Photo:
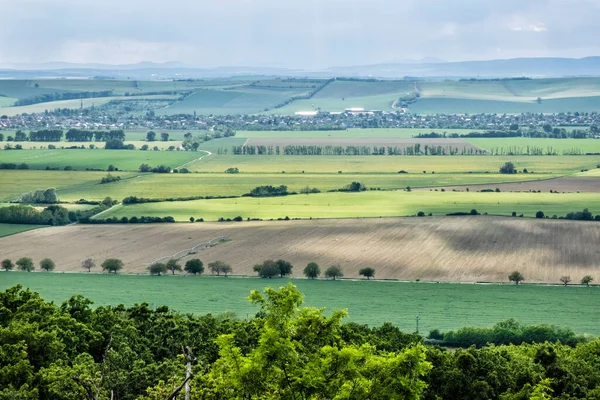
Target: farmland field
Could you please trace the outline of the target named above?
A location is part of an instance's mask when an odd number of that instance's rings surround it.
[[[519,148],[524,150],[528,147],[534,147],[541,148],[546,152],[549,148],[561,154],[565,151],[569,151],[573,152],[577,148],[582,154],[589,153],[600,153],[600,139],[557,139],[533,138],[465,138],[466,141],[478,147],[489,151],[496,150],[503,150],[500,152],[506,154],[512,149]]]
[[[410,146],[414,146],[418,144],[424,148],[426,146],[435,147],[440,146],[445,149],[456,148],[459,152],[465,149],[475,149],[476,147],[461,139],[448,138],[444,139],[427,139],[405,138],[367,138],[363,137],[359,138],[296,138],[283,137],[279,138],[249,138],[245,145],[253,146],[286,146],[290,145],[303,146],[364,146],[368,147],[379,146],[392,147],[396,146],[402,148]]]
[[[531,217],[540,210],[549,215],[565,216],[568,212],[588,208],[595,213],[600,212],[600,196],[594,193],[503,193],[402,191],[369,191],[360,193],[327,193],[281,197],[221,199],[139,204],[115,208],[102,217],[172,216],[178,221],[186,221],[192,216],[211,221],[239,216],[246,218],[274,219],[286,217],[293,218],[345,218],[395,216],[406,216],[415,215],[420,211],[437,215],[455,212],[467,212],[474,208],[481,213],[488,213],[494,215],[510,215],[513,211]]]
[[[508,318],[516,318],[520,323],[532,324],[547,323],[571,328],[578,333],[600,334],[597,322],[600,315],[598,307],[590,307],[583,319],[580,314],[581,304],[594,304],[600,301],[600,290],[596,288],[480,285],[374,282],[292,280],[305,297],[305,306],[325,307],[329,310],[345,308],[349,314],[346,320],[377,326],[389,321],[405,332],[414,332],[416,315],[420,317],[420,331],[425,333],[433,329],[453,330],[466,326],[488,326]],[[142,303],[146,302],[155,307],[165,305],[182,313],[213,314],[232,311],[241,318],[254,315],[259,310],[245,299],[251,290],[271,286],[283,286],[288,280],[226,279],[203,277],[172,277],[124,276],[16,272],[1,273],[0,290],[19,284],[38,292],[47,300],[52,300],[59,304],[70,297],[72,288],[77,288],[77,293],[93,300],[95,306]]]
[[[507,282],[507,274],[517,268],[524,274],[526,282],[558,283],[561,276],[570,275],[575,283],[585,275],[598,276],[597,242],[600,238],[600,223],[562,220],[541,220],[512,217],[472,216],[468,217],[443,217],[278,221],[257,221],[237,223],[219,223],[84,225],[44,228],[0,239],[3,257],[15,259],[25,256],[38,260],[48,256],[56,262],[58,271],[81,271],[80,261],[89,257],[99,261],[111,257],[122,259],[125,265],[123,272],[145,274],[147,266],[156,259],[167,257],[221,236],[228,237],[229,241],[198,251],[197,255],[182,257],[182,263],[191,257],[198,257],[205,263],[222,260],[232,265],[234,275],[256,276],[252,266],[267,259],[286,259],[296,266],[292,275],[301,278],[303,266],[314,260],[324,269],[331,264],[340,264],[346,278],[357,278],[359,268],[369,266],[376,269],[376,278],[383,279],[459,282]]]
[[[466,191],[467,187],[471,191],[478,191],[486,189],[491,190],[499,189],[503,192],[508,191],[522,192],[533,191],[541,191],[546,192],[550,191],[569,192],[583,192],[600,193],[600,178],[592,176],[584,175],[587,173],[580,173],[573,177],[565,177],[546,179],[531,181],[503,183],[489,184],[471,184],[459,186],[442,186],[446,190],[455,190]],[[430,188],[420,189],[421,190],[430,190]],[[438,189],[442,189],[441,185]]]
[[[18,233],[43,227],[44,226],[38,225],[30,225],[16,224],[12,224],[0,223],[0,237],[12,235]]]
[[[62,168],[69,166],[78,169],[95,168],[105,170],[111,163],[121,170],[136,171],[141,163],[146,163],[152,166],[167,165],[174,168],[180,165],[201,157],[205,153],[197,152],[171,151],[110,150],[98,149],[55,149],[47,150],[19,150],[1,152],[2,162],[9,163],[27,163],[31,169]]]

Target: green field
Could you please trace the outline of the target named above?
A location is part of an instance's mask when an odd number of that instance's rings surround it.
[[[69,166],[79,170],[84,170],[88,168],[101,169],[105,170],[111,164],[122,170],[131,171],[136,171],[141,163],[145,163],[152,166],[165,165],[173,168],[198,158],[205,154],[200,152],[170,151],[113,150],[95,149],[55,149],[51,150],[25,150],[1,151],[0,157],[3,163],[27,163],[31,169],[62,168]]]
[[[479,130],[459,129],[431,129],[409,128],[368,128],[364,129],[358,128],[352,128],[347,130],[317,131],[238,131],[236,137],[249,138],[278,138],[282,137],[291,138],[411,138],[420,134],[425,134],[433,132],[452,134],[466,134]]]
[[[58,149],[67,148],[73,146],[84,146],[88,149],[91,145],[98,146],[100,150],[106,145],[102,142],[69,142],[65,141],[55,142],[32,142],[28,141],[22,142],[16,142],[14,141],[10,143],[13,147],[19,144],[25,149],[37,149],[41,150],[48,149],[48,145],[53,145]],[[149,147],[148,151],[153,151],[154,146],[162,150],[166,150],[171,146],[180,147],[182,142],[181,140],[159,141],[148,142],[144,140],[126,140],[123,144],[133,144],[138,151],[143,145],[148,145]]]
[[[597,304],[600,300],[600,288],[492,285],[378,282],[293,280],[305,297],[305,305],[331,309],[348,308],[348,320],[373,325],[390,322],[408,332],[415,331],[415,317],[419,315],[420,331],[426,333],[432,329],[449,330],[467,326],[488,326],[511,317],[525,324],[545,323],[569,327],[579,333],[600,334],[600,308],[588,306],[585,317],[581,316],[581,304]],[[19,284],[38,292],[46,299],[60,303],[76,293],[94,300],[94,306],[142,303],[146,302],[155,307],[165,305],[184,313],[218,313],[233,311],[240,317],[253,316],[258,309],[245,300],[251,290],[283,285],[288,281],[283,279],[269,280],[234,278],[192,277],[182,276],[170,277],[131,276],[119,275],[0,272],[0,290]]]
[[[466,139],[469,143],[489,151],[496,151],[501,150],[505,153],[515,148],[519,148],[524,150],[528,147],[537,147],[545,150],[552,149],[562,155],[564,151],[569,151],[578,150],[582,153],[600,153],[600,139],[559,139],[537,138],[474,138],[472,139]]]
[[[192,216],[210,221],[239,216],[246,218],[274,219],[286,217],[295,218],[346,218],[404,216],[416,215],[419,211],[441,215],[453,212],[468,212],[472,209],[493,215],[510,215],[513,211],[532,218],[539,209],[550,216],[554,215],[563,216],[569,212],[588,208],[594,213],[600,212],[600,196],[594,193],[564,193],[560,194],[542,193],[513,193],[509,192],[495,193],[464,192],[394,191],[380,192],[374,190],[360,193],[327,193],[307,195],[298,195],[282,197],[221,199],[139,204],[118,207],[101,216],[105,218],[111,217],[172,216],[178,221],[187,221]]]
[[[13,224],[0,223],[0,237],[6,236],[18,233],[43,227],[44,226],[36,225]]]
[[[520,170],[527,168],[530,172],[543,173],[565,174],[578,172],[582,169],[588,169],[595,168],[600,161],[600,156],[444,156],[291,156],[213,155],[186,166],[191,170],[205,172],[222,172],[231,167],[238,167],[241,172],[264,173],[275,173],[284,171],[288,173],[339,173],[379,173],[383,172],[396,173],[402,169],[410,173],[419,173],[423,171],[439,173],[451,172],[474,173],[496,173],[505,162],[510,161],[514,163],[516,168]]]

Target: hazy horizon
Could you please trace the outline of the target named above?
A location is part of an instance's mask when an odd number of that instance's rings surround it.
[[[595,39],[600,31],[596,22],[600,14],[600,2],[589,0],[532,0],[524,4],[519,0],[490,1],[466,0],[450,2],[439,0],[344,0],[202,0],[192,4],[182,0],[161,1],[111,0],[83,4],[74,0],[0,0],[4,15],[9,16],[0,27],[0,65],[9,66],[55,62],[122,65],[148,61],[156,63],[179,62],[188,67],[251,66],[309,69],[400,62],[424,59],[456,61],[541,57],[581,58],[600,54],[600,46]]]

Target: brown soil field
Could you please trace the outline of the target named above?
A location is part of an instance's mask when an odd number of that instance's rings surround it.
[[[441,146],[444,148],[457,148],[461,150],[464,148],[470,148],[477,149],[478,147],[458,138],[436,139],[402,138],[249,138],[245,145],[282,146],[290,145],[321,146],[395,146],[403,148],[420,144],[423,149],[425,145],[432,146]]]
[[[594,177],[560,177],[562,178],[544,179],[534,181],[530,181],[506,183],[466,185],[452,186],[447,186],[432,188],[417,188],[413,190],[421,190],[439,189],[464,191],[468,188],[471,191],[478,191],[488,189],[494,190],[497,188],[504,192],[523,192],[536,191],[549,192],[550,190],[561,192],[583,192],[600,193],[600,178]]]
[[[341,264],[346,278],[357,277],[359,268],[370,266],[376,268],[376,278],[383,279],[461,282],[505,282],[509,273],[516,269],[523,273],[527,282],[558,283],[560,276],[569,275],[576,281],[589,274],[600,280],[600,223],[479,216],[475,217],[444,217],[242,222],[238,223],[207,223],[151,225],[79,225],[45,228],[0,238],[0,255],[13,261],[23,256],[32,257],[36,265],[42,258],[49,257],[55,261],[58,271],[81,271],[79,262],[91,256],[99,265],[106,257],[123,259],[127,273],[146,273],[147,265],[158,258],[168,256],[223,235],[232,240],[198,252],[195,256],[207,263],[221,259],[231,264],[235,275],[253,275],[252,266],[266,259],[285,259],[294,263],[294,276],[302,276],[302,270],[308,262],[315,261],[324,269],[331,264]]]

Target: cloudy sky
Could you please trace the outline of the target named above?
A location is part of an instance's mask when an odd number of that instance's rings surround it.
[[[142,0],[0,0],[0,64],[59,62],[123,64],[144,61],[180,61],[187,65],[200,67],[229,66],[271,66],[309,68],[370,64],[428,58],[450,61],[524,57],[582,57],[600,54],[600,0]]]

